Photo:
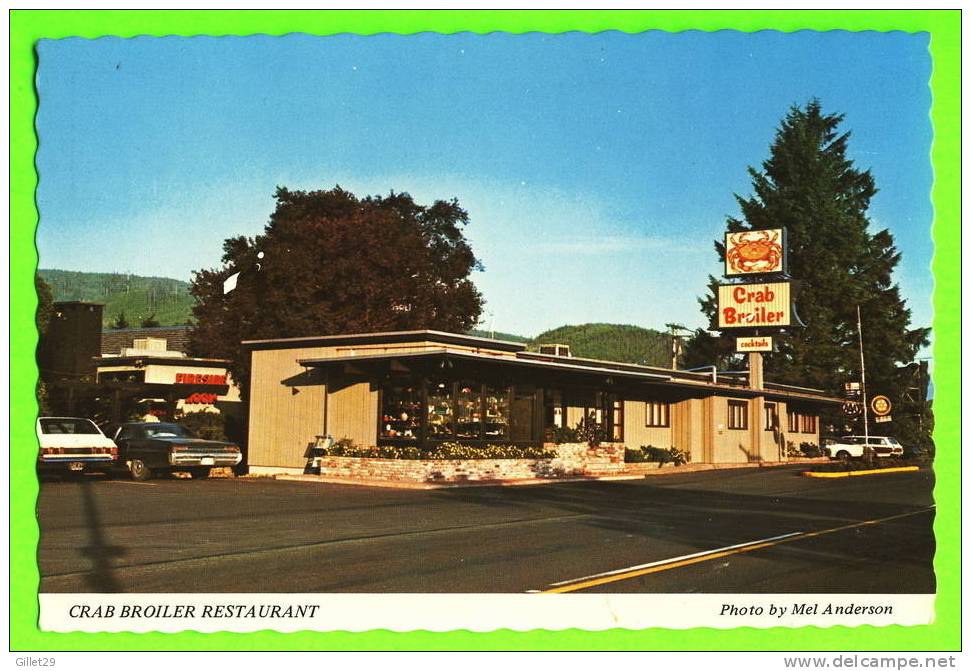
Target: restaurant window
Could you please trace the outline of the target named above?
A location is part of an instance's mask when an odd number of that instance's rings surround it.
[[[433,381],[428,384],[427,397],[426,436],[430,439],[445,439],[454,437],[454,407],[452,395],[452,383],[445,381]]]
[[[470,382],[460,382],[456,385],[455,404],[455,434],[457,438],[465,438],[476,439],[480,437],[482,426],[482,404],[481,389],[479,384]]]
[[[419,438],[420,416],[422,409],[420,390],[417,386],[391,386],[385,388],[382,393],[382,418],[380,434],[382,438],[415,439]]]
[[[616,397],[612,397],[611,420],[611,440],[614,442],[623,442],[624,438],[624,401]]]
[[[778,427],[778,416],[777,405],[774,403],[766,403],[764,406],[764,430],[769,431],[775,431]]]
[[[802,433],[816,433],[816,418],[814,415],[810,415],[806,414],[801,416],[802,418]]]
[[[670,427],[669,410],[669,404],[664,402],[646,402],[646,418],[645,425],[648,427]]]
[[[799,433],[799,416],[795,411],[790,410],[787,414],[788,418],[788,431],[791,433]]]
[[[748,404],[746,401],[728,400],[728,429],[743,430],[748,428]]]
[[[565,416],[566,416],[562,392],[559,390],[553,390],[547,389],[544,393],[544,427],[549,429],[554,428],[563,428],[565,425]]]
[[[485,421],[483,438],[489,440],[502,439],[508,437],[509,412],[510,404],[508,387],[499,387],[485,386]]]

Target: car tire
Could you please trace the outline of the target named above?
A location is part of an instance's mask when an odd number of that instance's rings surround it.
[[[848,451],[844,450],[839,450],[836,455],[836,459],[844,462],[849,461],[850,455]]]
[[[153,474],[151,469],[140,459],[132,459],[129,466],[130,473],[133,480],[142,482],[151,479]]]
[[[199,480],[208,479],[210,475],[211,469],[207,467],[202,468],[195,468],[190,470],[191,477],[195,480]]]

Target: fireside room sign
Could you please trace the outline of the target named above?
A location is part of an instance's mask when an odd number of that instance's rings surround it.
[[[781,273],[785,272],[784,264],[785,258],[785,245],[783,228],[725,233],[725,276],[758,274]]]
[[[769,352],[773,351],[773,337],[761,336],[759,337],[752,337],[736,338],[736,351],[740,353],[751,352]]]
[[[730,328],[748,328],[789,326],[791,322],[790,282],[775,282],[738,285],[720,285],[718,293],[718,325],[719,329]]]

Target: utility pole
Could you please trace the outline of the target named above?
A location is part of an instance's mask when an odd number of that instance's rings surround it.
[[[861,369],[861,386],[863,422],[864,420],[865,453],[869,448],[868,415],[867,394],[865,375],[865,367],[860,307],[857,305],[858,332]]]

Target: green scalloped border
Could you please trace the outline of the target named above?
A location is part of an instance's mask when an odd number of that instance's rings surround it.
[[[10,648],[17,651],[130,650],[841,650],[960,650],[960,643],[960,110],[960,10],[637,10],[617,11],[477,10],[203,11],[181,10],[10,10],[10,446]],[[37,261],[34,234],[37,225],[34,116],[36,111],[34,42],[40,38],[154,35],[337,34],[492,32],[640,31],[725,30],[851,30],[927,32],[931,37],[934,142],[932,146],[935,259],[935,438],[938,445],[935,530],[939,546],[935,564],[939,587],[934,625],[903,627],[733,629],[566,631],[425,632],[297,632],[138,634],[57,634],[38,631],[35,500],[38,492],[34,471],[36,402],[34,397],[36,332],[32,321],[36,303],[32,277]]]

